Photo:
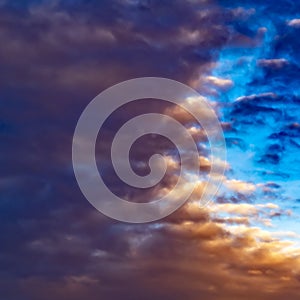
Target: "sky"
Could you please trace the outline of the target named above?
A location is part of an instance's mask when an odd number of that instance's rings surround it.
[[[0,294],[0,300],[74,300],[157,299],[220,300],[251,299],[262,300],[299,299],[300,295],[300,175],[300,120],[300,88],[298,76],[300,72],[300,2],[289,0],[247,0],[241,1],[181,0],[0,0]],[[210,205],[202,206],[200,200],[211,165],[211,158],[203,128],[186,112],[173,105],[152,99],[144,99],[121,108],[109,117],[102,129],[96,147],[96,155],[100,174],[113,193],[133,202],[146,202],[172,189],[178,178],[179,161],[175,146],[163,137],[153,135],[140,138],[132,147],[131,166],[137,174],[144,175],[149,172],[148,159],[154,153],[162,153],[168,160],[168,169],[162,181],[152,188],[141,190],[123,184],[114,171],[108,154],[114,135],[127,120],[144,113],[155,112],[166,114],[180,121],[192,135],[198,146],[201,180],[188,201],[178,210],[164,219],[144,224],[131,224],[117,221],[103,215],[89,203],[79,189],[72,167],[72,139],[77,122],[83,110],[96,95],[117,83],[139,77],[161,77],[176,80],[191,87],[200,93],[215,111],[223,128],[227,149],[227,160],[218,162],[226,167],[222,185]],[[198,179],[189,174],[187,184]]]

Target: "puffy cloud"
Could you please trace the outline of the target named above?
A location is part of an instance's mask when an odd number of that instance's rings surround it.
[[[222,90],[227,90],[233,87],[234,84],[232,80],[230,79],[219,78],[217,77],[211,76],[207,76],[205,79],[205,81],[213,86]]]
[[[258,214],[258,210],[257,209],[254,205],[250,204],[243,203],[239,204],[226,203],[224,204],[217,204],[217,205],[212,207],[212,211],[216,211],[223,212],[231,214],[235,214],[243,216],[254,216]]]
[[[300,28],[300,19],[293,19],[289,21],[288,22],[288,26],[296,28]]]
[[[232,226],[212,221],[205,212],[200,210],[193,204],[185,207],[187,214],[180,210],[175,215],[168,218],[162,224],[125,226],[113,225],[114,230],[109,233],[109,238],[123,236],[115,245],[105,244],[105,240],[112,240],[98,234],[99,220],[91,226],[91,222],[86,219],[77,220],[73,226],[81,222],[88,227],[90,231],[76,233],[85,235],[86,244],[90,245],[81,249],[88,260],[77,260],[77,265],[82,266],[68,275],[64,275],[48,280],[47,276],[31,276],[18,280],[16,288],[6,295],[12,295],[19,290],[26,297],[38,300],[42,292],[46,298],[54,295],[59,299],[77,299],[88,294],[91,299],[103,298],[118,299],[123,295],[130,295],[132,299],[137,299],[146,293],[145,300],[149,297],[180,299],[184,295],[190,299],[198,299],[200,294],[207,299],[232,299],[236,297],[264,299],[278,299],[287,293],[291,299],[297,299],[300,264],[296,251],[282,252],[284,248],[291,246],[292,242],[282,242],[276,236],[258,228],[243,225],[238,220],[231,222],[238,225]],[[81,246],[71,239],[68,245],[64,240],[56,239],[62,235],[58,230],[51,239],[55,237],[57,253],[49,251],[47,247],[40,248],[39,252],[35,252],[38,258],[46,251],[48,257],[52,257],[52,262],[56,257],[67,255],[78,252]],[[89,255],[92,244],[99,249],[94,252],[102,255]],[[61,269],[66,268],[66,262],[61,260]],[[52,267],[50,263],[44,267],[43,272]],[[253,286],[260,287],[254,291]],[[192,217],[196,213],[199,217]],[[44,292],[49,290],[49,294]]]
[[[239,180],[231,179],[233,180],[228,180],[225,182],[224,183],[228,188],[236,192],[245,193],[245,194],[249,194],[253,193],[256,189],[255,185],[251,183],[244,182]]]

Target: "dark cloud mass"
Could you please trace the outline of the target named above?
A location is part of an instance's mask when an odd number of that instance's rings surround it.
[[[260,1],[160,0],[43,0],[18,1],[0,0],[0,300],[24,300],[55,299],[59,300],[168,299],[212,300],[253,299],[262,300],[299,299],[300,262],[297,225],[299,210],[299,159],[297,155],[300,147],[299,92],[299,49],[300,5],[294,0]],[[188,203],[178,211],[159,222],[141,225],[126,224],[111,220],[94,209],[81,194],[73,174],[71,158],[72,136],[78,119],[85,106],[102,90],[122,81],[143,76],[165,77],[177,80],[198,90],[209,100],[222,122],[228,149],[228,162],[218,162],[226,165],[224,183],[211,207],[200,208],[198,201],[203,191],[202,181]],[[206,134],[189,114],[167,103],[145,99],[134,105],[122,108],[107,120],[100,134],[104,142],[97,146],[97,158],[105,166],[99,171],[114,192],[136,202],[144,202],[171,189],[178,180],[178,153],[171,142],[159,136],[144,137],[137,141],[132,149],[132,167],[140,175],[150,171],[146,162],[153,153],[162,153],[168,156],[168,170],[160,185],[142,192],[121,183],[112,169],[108,151],[115,133],[130,117],[149,112],[164,112],[184,124],[198,144],[200,156],[199,167],[205,180],[211,167]]]

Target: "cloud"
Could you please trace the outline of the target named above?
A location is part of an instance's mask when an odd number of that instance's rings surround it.
[[[251,183],[244,182],[239,180],[231,179],[233,180],[228,180],[224,182],[225,186],[226,186],[231,190],[242,193],[249,194],[253,193],[256,189],[255,185]]]
[[[0,211],[1,223],[0,288],[2,297],[15,300],[56,299],[192,299],[237,299],[278,300],[285,297],[299,299],[299,252],[294,242],[298,235],[281,231],[270,233],[257,226],[275,226],[276,218],[292,218],[287,211],[271,201],[282,193],[278,183],[260,186],[250,180],[235,179],[236,165],[219,162],[226,165],[225,190],[218,193],[219,204],[210,208],[202,208],[199,202],[211,162],[207,149],[203,146],[207,141],[205,134],[192,117],[179,109],[147,99],[140,104],[121,109],[108,120],[100,134],[104,142],[96,148],[97,158],[104,162],[103,175],[114,191],[132,201],[149,201],[160,193],[167,192],[176,182],[179,163],[172,144],[159,137],[146,137],[136,142],[133,148],[132,168],[140,175],[148,172],[148,156],[159,151],[166,155],[169,167],[165,179],[153,189],[141,192],[121,184],[109,164],[109,147],[115,131],[130,117],[150,111],[165,112],[181,121],[192,134],[199,147],[200,155],[199,166],[203,168],[203,181],[199,181],[195,192],[185,206],[160,222],[142,225],[129,225],[110,220],[93,209],[80,192],[73,175],[71,165],[71,151],[72,135],[78,118],[87,103],[102,90],[120,81],[142,76],[158,76],[171,78],[196,86],[205,77],[216,90],[233,92],[226,103],[210,102],[223,121],[224,117],[220,111],[224,107],[229,110],[229,117],[222,124],[229,134],[228,141],[243,151],[248,149],[249,140],[245,137],[241,123],[245,120],[249,129],[259,115],[264,124],[271,121],[265,117],[269,111],[276,119],[284,111],[268,105],[282,102],[283,98],[265,87],[257,89],[254,79],[247,90],[241,89],[241,83],[220,74],[211,74],[223,47],[239,46],[242,55],[251,48],[253,52],[272,29],[261,28],[262,24],[251,25],[252,20],[260,13],[259,9],[224,9],[209,1],[122,1],[54,1],[50,4],[25,1],[18,3],[2,2],[0,17],[1,25],[0,76],[2,117],[0,125],[1,143],[1,192]],[[271,140],[284,136],[296,138],[299,126],[291,120],[290,127],[276,123]],[[263,63],[269,67],[283,63],[264,58]],[[265,170],[263,165],[257,172],[281,174],[279,170]],[[230,102],[240,95],[248,95],[233,103]],[[199,99],[186,99],[196,106]],[[250,202],[261,195],[259,204]],[[191,174],[186,183],[195,179]]]
[[[278,59],[262,59],[258,60],[258,66],[260,66],[266,68],[271,68],[280,69],[288,65],[289,63],[290,62],[286,59],[282,58]]]
[[[293,19],[289,21],[288,22],[288,26],[296,28],[300,28],[300,19]]]
[[[206,82],[219,89],[225,91],[233,87],[234,84],[232,80],[230,79],[225,79],[212,76],[207,76],[205,79]]]
[[[78,247],[86,245],[82,250],[88,260],[77,260],[78,269],[73,269],[72,273],[47,280],[51,264],[44,266],[42,276],[31,276],[18,280],[16,290],[20,290],[25,298],[37,299],[43,292],[46,300],[54,295],[59,299],[78,299],[87,294],[93,299],[103,298],[118,299],[123,295],[136,299],[146,293],[146,299],[151,297],[179,299],[184,295],[191,299],[198,299],[200,294],[207,299],[215,299],[220,296],[224,299],[231,299],[242,296],[248,300],[255,296],[258,299],[278,299],[287,293],[291,299],[297,299],[298,291],[298,276],[300,269],[298,256],[292,251],[288,254],[281,251],[292,242],[282,242],[268,232],[239,224],[238,227],[231,227],[210,220],[204,212],[195,218],[178,210],[176,219],[171,216],[164,223],[149,225],[136,225],[120,226],[116,224],[105,228],[115,228],[111,231],[106,231],[107,237],[99,234],[98,227],[103,229],[96,214],[94,220],[98,220],[95,224],[85,218],[74,222],[72,227],[81,222],[89,228],[88,232],[76,232],[85,235],[85,244],[70,240],[69,244],[57,238],[64,235],[58,231],[54,234],[56,245],[56,252],[51,252],[51,247],[40,248],[39,252],[34,252],[39,259],[44,251],[50,261],[54,261],[55,256],[60,257],[62,271],[67,265],[63,257],[80,251]],[[98,248],[97,252],[104,254],[89,256],[92,245]],[[196,213],[202,212],[191,205],[187,210],[191,213],[190,209]],[[105,240],[116,241],[115,245],[105,244]],[[113,237],[123,236],[120,240],[110,239]],[[260,287],[254,291],[253,286]],[[9,295],[13,295],[12,289]],[[44,292],[49,290],[49,294]]]
[[[39,85],[59,89],[67,89],[98,90],[128,78],[146,76],[159,76],[177,79],[183,82],[187,82],[203,67],[213,59],[211,48],[219,49],[226,41],[229,34],[223,24],[222,18],[217,18],[219,11],[218,7],[212,4],[205,14],[199,14],[202,8],[206,8],[208,3],[200,3],[196,8],[194,3],[175,1],[172,5],[172,10],[168,9],[168,4],[163,1],[151,1],[148,5],[144,6],[137,3],[129,3],[125,1],[105,1],[100,4],[92,0],[87,4],[81,1],[72,7],[55,2],[51,5],[44,3],[39,5],[29,4],[26,12],[17,16],[13,11],[7,8],[2,11],[1,18],[4,25],[1,29],[1,39],[4,46],[1,50],[2,63],[10,70],[14,69],[20,76],[16,76],[11,72],[7,73],[3,83],[12,82],[16,85],[30,87],[34,81]],[[159,23],[159,18],[165,18],[170,21],[163,25]],[[31,65],[30,70],[26,67],[29,61]],[[204,50],[197,54],[199,48]]]
[[[237,102],[250,101],[257,102],[254,100],[256,100],[260,101],[261,99],[266,100],[270,99],[270,100],[278,98],[276,94],[272,92],[267,92],[269,93],[255,94],[247,96],[242,96],[237,98],[236,101]]]
[[[213,206],[212,211],[218,211],[227,213],[232,214],[237,214],[243,216],[254,216],[258,214],[258,210],[257,209],[254,205],[245,203],[239,204],[226,203],[224,204],[219,204],[215,206]]]

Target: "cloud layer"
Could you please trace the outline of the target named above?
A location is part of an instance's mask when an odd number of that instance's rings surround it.
[[[0,174],[0,293],[6,300],[65,299],[213,299],[298,299],[300,273],[298,234],[295,225],[298,219],[298,179],[299,122],[298,118],[299,90],[297,81],[299,70],[298,20],[293,13],[300,9],[294,1],[279,1],[277,6],[264,1],[244,1],[233,6],[227,1],[147,1],[122,0],[104,1],[32,1],[18,2],[0,1],[0,108],[1,167]],[[132,150],[132,167],[140,175],[148,173],[147,159],[154,153],[164,153],[168,158],[168,171],[162,182],[145,193],[122,184],[113,171],[108,154],[113,135],[125,121],[141,113],[163,112],[179,120],[192,134],[199,147],[202,180],[188,203],[176,212],[160,222],[143,225],[129,225],[110,220],[91,207],[81,194],[74,177],[71,164],[71,141],[78,117],[91,99],[104,89],[121,81],[142,76],[159,76],[178,80],[195,88],[205,96],[221,119],[228,146],[228,162],[219,161],[227,166],[223,186],[219,191],[214,205],[206,208],[200,207],[198,202],[211,165],[205,132],[188,113],[166,103],[149,99],[121,109],[107,121],[100,134],[105,142],[97,146],[97,158],[105,165],[100,171],[114,192],[136,202],[148,201],[171,188],[176,183],[179,161],[173,144],[159,136],[146,137],[137,141]]]

